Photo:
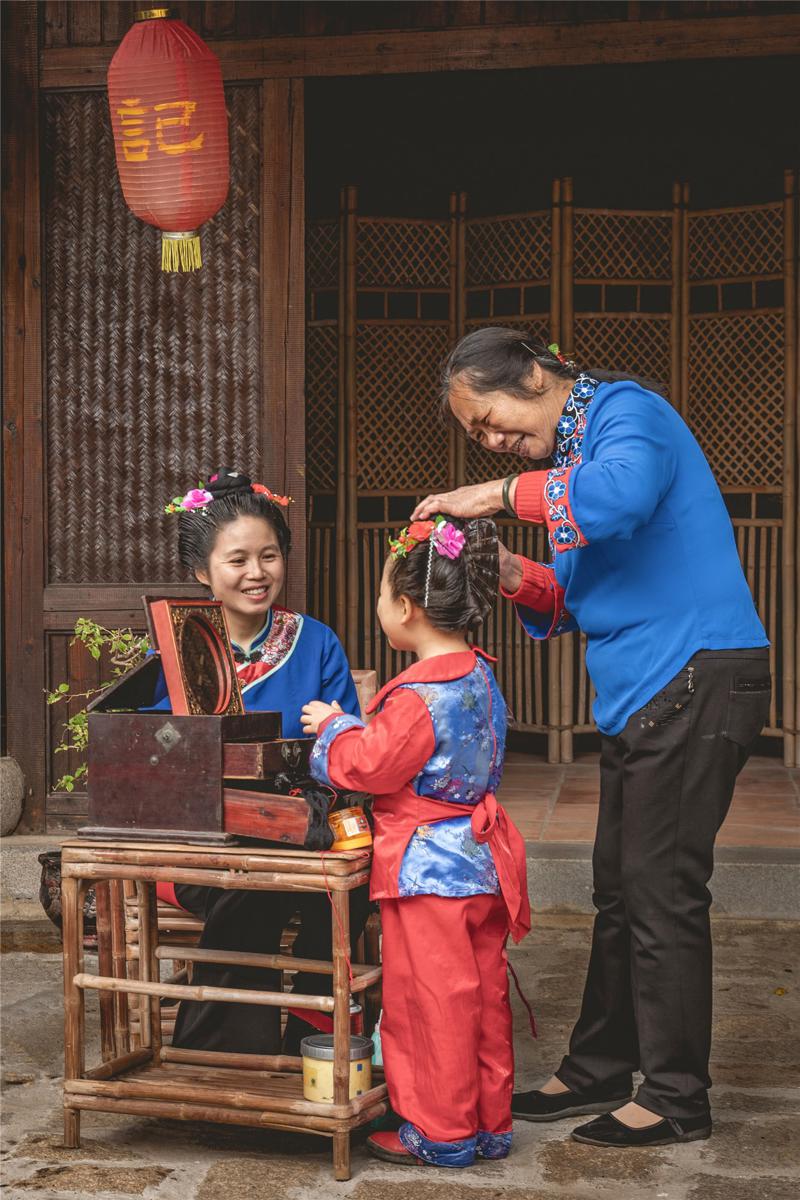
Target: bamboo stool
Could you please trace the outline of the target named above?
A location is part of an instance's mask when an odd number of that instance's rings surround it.
[[[65,1027],[65,1146],[75,1148],[80,1145],[80,1112],[86,1110],[289,1129],[332,1137],[335,1179],[350,1179],[350,1131],[383,1114],[387,1108],[387,1087],[381,1081],[364,1094],[349,1100],[350,993],[364,993],[381,979],[380,965],[352,964],[352,984],[348,976],[349,930],[348,892],[369,880],[370,852],[358,850],[333,854],[241,847],[213,847],[182,844],[75,840],[65,843],[62,853],[62,889]],[[282,954],[268,955],[202,950],[180,941],[160,946],[155,884],[161,880],[226,888],[329,892],[331,899],[333,962],[301,960]],[[183,1050],[161,1044],[161,997],[284,1006],[289,1003],[334,1014],[334,1103],[326,1104],[304,1100],[301,1058]],[[230,962],[281,970],[301,970],[333,976],[333,996],[309,996],[160,982],[160,963],[165,960]],[[98,990],[105,1027],[100,1047],[107,1060],[87,1072],[85,1060],[85,989]],[[96,883],[98,915],[98,976],[84,972],[82,899],[87,885]],[[123,881],[134,882],[138,912],[138,978],[127,968]],[[143,997],[139,1015],[139,1048],[130,1049],[129,994]]]

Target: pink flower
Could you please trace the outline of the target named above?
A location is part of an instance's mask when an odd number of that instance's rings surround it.
[[[212,502],[213,496],[209,491],[199,488],[189,490],[182,499],[181,503],[184,510],[189,511],[203,507]]]
[[[466,539],[464,533],[449,522],[446,522],[436,527],[433,535],[436,548],[440,555],[453,559],[458,558],[464,547]]]

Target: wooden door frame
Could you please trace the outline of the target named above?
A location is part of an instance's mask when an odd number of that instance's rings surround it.
[[[124,625],[136,620],[146,583],[114,586],[47,585],[45,550],[46,526],[42,254],[40,107],[42,92],[39,85],[40,27],[36,2],[3,5],[3,92],[7,107],[26,114],[25,124],[9,123],[3,137],[3,286],[4,594],[4,664],[6,683],[6,752],[17,760],[25,776],[26,800],[19,832],[43,830],[46,822],[47,713],[45,707],[47,632],[69,629],[78,615],[101,615],[104,623]],[[263,476],[273,488],[294,497],[289,517],[294,539],[287,579],[286,603],[302,610],[306,600],[305,447],[305,279],[304,80],[259,78],[262,99],[261,226],[262,430]]]

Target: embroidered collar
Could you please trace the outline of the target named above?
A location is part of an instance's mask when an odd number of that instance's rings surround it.
[[[367,714],[374,712],[391,691],[402,685],[408,683],[448,682],[466,676],[474,669],[478,656],[490,662],[498,661],[476,646],[469,650],[434,656],[414,663],[387,683],[370,702],[366,710]]]
[[[234,658],[237,664],[246,664],[258,661],[261,657],[261,648],[272,627],[273,619],[273,611],[271,607],[264,625],[251,642],[249,651],[245,652],[241,646],[232,640],[231,644],[234,654]]]
[[[582,459],[582,445],[588,412],[599,383],[586,373],[582,373],[575,382],[566,402],[557,426],[556,443],[552,458],[553,466],[559,468],[575,465]]]

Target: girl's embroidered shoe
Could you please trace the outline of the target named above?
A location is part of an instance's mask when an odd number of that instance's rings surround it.
[[[478,1157],[493,1160],[506,1158],[510,1153],[512,1141],[512,1132],[496,1133],[478,1132],[476,1152]]]
[[[375,1157],[385,1161],[407,1165],[423,1165],[422,1160],[413,1155],[402,1143],[396,1131],[381,1131],[371,1134],[367,1139],[367,1147],[370,1153]]]

